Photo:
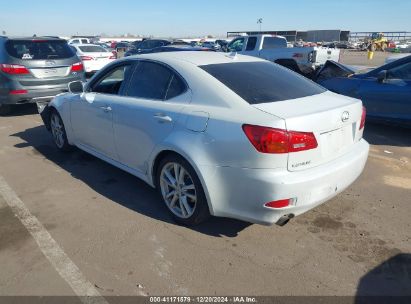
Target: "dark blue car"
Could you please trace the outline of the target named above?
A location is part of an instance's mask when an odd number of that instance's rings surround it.
[[[397,124],[403,124],[411,126],[411,56],[408,56],[364,73],[357,73],[354,68],[331,61],[327,62],[317,75],[315,80],[324,87],[336,93],[356,98],[361,99],[367,110],[367,118],[372,120],[385,121]]]

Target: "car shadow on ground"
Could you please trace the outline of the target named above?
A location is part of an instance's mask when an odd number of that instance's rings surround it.
[[[35,103],[29,103],[27,104],[15,105],[11,107],[11,112],[4,116],[13,117],[23,116],[36,114],[38,113],[37,106]]]
[[[14,145],[18,148],[33,148],[33,153],[37,156],[42,156],[46,159],[54,163],[69,173],[74,177],[82,181],[96,192],[112,201],[139,213],[157,220],[169,223],[174,224],[173,220],[157,191],[139,179],[93,156],[75,148],[71,152],[65,153],[59,151],[52,142],[51,136],[44,126],[37,126],[15,134],[10,135],[16,137],[20,138],[25,142]],[[251,225],[250,223],[224,218],[211,218],[210,220],[195,227],[190,227],[193,231],[216,237],[226,236],[227,237],[235,237],[244,229]]]
[[[357,289],[355,304],[372,303],[411,303],[411,254],[398,254],[385,261],[370,271],[360,279]]]
[[[367,121],[365,128],[364,137],[370,144],[375,145],[382,145],[404,147],[411,147],[411,128],[407,128],[399,126],[393,126],[388,124],[368,123]]]

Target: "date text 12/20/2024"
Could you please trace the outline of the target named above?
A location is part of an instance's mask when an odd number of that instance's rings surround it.
[[[222,296],[218,297],[214,296],[209,297],[205,296],[189,297],[190,296],[176,297],[172,297],[168,296],[162,297],[156,297],[154,296],[149,298],[149,303],[256,303],[258,302],[255,297],[241,296],[236,296],[226,297]]]

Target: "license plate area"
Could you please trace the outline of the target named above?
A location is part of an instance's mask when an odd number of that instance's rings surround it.
[[[342,127],[338,129],[325,132],[321,133],[320,136],[322,156],[326,158],[334,156],[337,156],[345,150],[351,145],[353,144],[354,140],[351,124]]]

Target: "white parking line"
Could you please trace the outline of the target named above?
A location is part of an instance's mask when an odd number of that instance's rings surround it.
[[[87,304],[91,303],[108,304],[108,303],[95,288],[92,283],[87,280],[80,270],[66,254],[56,241],[52,237],[37,218],[31,214],[28,209],[8,184],[2,176],[0,176],[0,194],[14,213],[20,220],[25,227],[30,233],[37,243],[40,249],[55,269],[60,275],[70,286],[74,292],[80,299],[83,303]]]

